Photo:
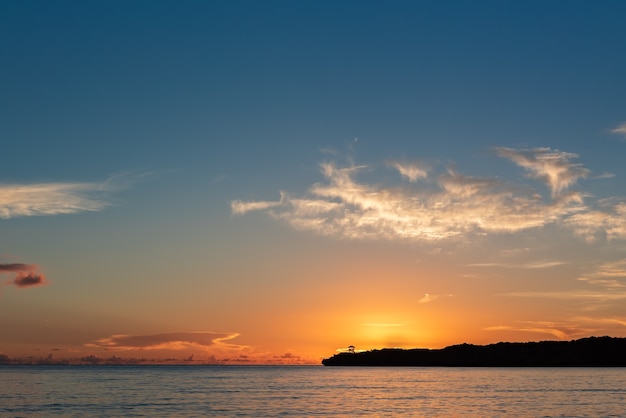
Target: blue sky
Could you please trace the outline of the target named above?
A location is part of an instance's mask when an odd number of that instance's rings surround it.
[[[621,255],[624,249],[623,218],[626,136],[626,34],[623,2],[525,2],[223,1],[45,2],[27,1],[0,4],[0,50],[4,67],[0,79],[0,134],[4,158],[0,170],[0,261],[8,281],[0,291],[3,315],[25,319],[2,325],[17,329],[0,349],[11,354],[50,346],[71,334],[66,350],[93,349],[93,341],[116,335],[152,335],[203,332],[238,335],[238,345],[226,348],[267,361],[271,353],[302,352],[303,358],[343,343],[303,336],[278,319],[293,314],[300,326],[319,314],[339,315],[338,303],[302,289],[324,288],[359,264],[359,277],[407,262],[395,285],[416,291],[416,299],[441,302],[472,288],[494,295],[576,288],[601,277],[599,266],[613,266],[613,290],[626,281]],[[367,230],[346,228],[349,217],[337,218],[330,212],[303,213],[300,205],[364,205],[358,194],[347,194],[346,185],[369,196],[376,205],[388,198],[398,203],[384,215],[411,220],[394,227],[366,211],[353,211],[355,225],[369,225]],[[486,335],[484,330],[513,329],[513,324],[483,324],[478,312],[468,335],[418,336],[431,346],[468,340],[539,339],[550,326],[516,327],[520,334]],[[558,305],[542,314],[556,328],[578,330],[551,334],[563,337],[598,332],[621,334],[625,330],[588,328],[573,319],[554,319]],[[452,187],[479,188],[479,195],[500,209],[482,206],[471,198],[458,198],[454,211],[444,204]],[[413,227],[415,203],[433,211],[419,221],[430,223],[431,232],[401,238],[406,225]],[[515,288],[497,293],[490,282],[495,276],[474,270],[488,266],[507,269],[497,274],[517,278]],[[500,250],[528,252],[525,262],[477,259]],[[544,288],[522,278],[530,265],[564,270],[545,272]],[[11,280],[30,274],[45,275],[47,286],[18,286]],[[42,328],[36,311],[66,325],[49,326],[42,341],[30,341]],[[542,198],[525,209],[502,201],[502,189],[530,205],[533,194]],[[509,320],[518,324],[535,308],[521,304]],[[626,313],[614,306],[600,316],[626,322]],[[92,329],[71,319],[76,313],[105,325]],[[409,346],[417,334],[408,332],[390,341]],[[459,308],[442,308],[430,316],[446,318]],[[484,304],[497,312],[502,299],[495,295]],[[258,322],[238,312],[266,312]],[[367,304],[364,298],[348,302],[356,311]],[[566,192],[575,199],[554,210]],[[425,279],[414,262],[429,263]],[[483,274],[481,285],[461,280]],[[172,320],[163,319],[163,306],[171,306]],[[405,328],[416,327],[412,320],[397,319]],[[382,344],[355,333],[365,344]],[[302,297],[299,309],[287,302]],[[317,270],[320,263],[329,265],[327,273]]]

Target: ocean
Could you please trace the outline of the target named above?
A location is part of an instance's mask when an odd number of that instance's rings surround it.
[[[348,417],[361,416],[384,417],[457,416],[474,417],[626,417],[626,368],[447,368],[443,367],[389,368],[300,366],[0,366],[0,417],[264,417]]]

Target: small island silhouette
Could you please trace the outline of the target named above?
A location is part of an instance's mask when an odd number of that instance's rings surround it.
[[[569,341],[513,342],[502,342],[486,345],[459,344],[439,349],[409,349],[389,348],[358,352],[353,349],[322,360],[324,366],[373,366],[396,367],[423,366],[474,367],[626,367],[626,338],[605,337],[592,337]]]

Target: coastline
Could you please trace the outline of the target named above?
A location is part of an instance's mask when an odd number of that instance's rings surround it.
[[[386,348],[359,352],[343,352],[322,360],[323,366],[357,366],[402,367],[436,366],[453,367],[626,367],[626,338],[621,338],[604,336],[583,338],[578,340],[566,341],[518,342],[502,342],[486,345],[459,344],[439,349],[427,349],[423,348],[407,349]]]

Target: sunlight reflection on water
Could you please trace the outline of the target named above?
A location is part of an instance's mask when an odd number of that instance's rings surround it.
[[[214,367],[140,366],[0,366],[0,416],[7,416],[251,416],[394,416],[624,416],[626,412],[626,369],[614,368],[378,368],[274,366],[218,366]]]

